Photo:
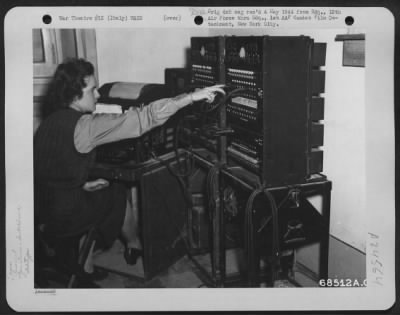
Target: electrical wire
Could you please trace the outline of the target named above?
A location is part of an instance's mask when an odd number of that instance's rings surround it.
[[[253,209],[254,201],[257,196],[263,193],[267,198],[269,202],[271,208],[273,225],[273,231],[272,242],[273,246],[272,251],[273,251],[272,256],[273,260],[272,271],[272,280],[273,282],[278,279],[278,272],[280,268],[280,253],[278,215],[278,208],[275,199],[272,194],[269,190],[263,187],[259,187],[253,191],[250,195],[246,204],[245,211],[245,226],[247,227],[245,235],[245,239],[246,247],[248,251],[254,253],[254,248],[255,242],[253,233],[254,229],[253,215],[255,211]],[[249,264],[255,263],[252,261],[248,261]]]
[[[251,91],[250,89],[246,88],[236,88],[234,89],[225,95],[223,97],[220,101],[215,104],[211,106],[211,104],[204,102],[201,104],[205,104],[210,106],[210,108],[206,109],[203,110],[203,113],[208,113],[212,112],[218,108],[223,104],[224,104],[231,98],[236,94],[240,92]]]
[[[273,268],[272,277],[273,282],[277,280],[278,280],[278,274],[280,267],[280,255],[281,257],[280,248],[279,226],[278,217],[278,208],[276,204],[275,199],[270,191],[266,189],[262,190],[267,197],[270,203],[272,212],[273,226],[273,260],[274,264]]]
[[[294,193],[300,194],[301,191],[300,190],[296,188],[291,188],[293,189],[290,189],[285,197],[279,204],[277,208],[280,209],[289,199],[292,195]]]
[[[192,173],[194,166],[194,160],[192,160],[192,163],[190,168],[188,170],[187,165],[188,164],[185,165],[186,171],[187,172],[182,171],[183,168],[181,162],[179,158],[178,146],[179,138],[179,134],[182,129],[181,125],[182,125],[183,120],[181,117],[178,122],[175,129],[173,147],[175,154],[175,159],[178,166],[178,172],[175,174],[180,177],[188,177]],[[189,151],[193,154],[191,147]]]
[[[290,189],[286,195],[281,201],[277,207],[278,210],[287,202],[294,192],[295,193],[300,194],[301,191],[299,189],[295,188],[291,189]],[[264,218],[264,219],[260,225],[260,226],[257,231],[257,233],[260,233],[268,224],[271,221],[272,217],[270,216],[266,218]]]
[[[254,267],[252,266],[254,263],[252,259],[255,257],[249,256],[249,253],[254,253],[254,236],[252,232],[253,232],[253,206],[255,198],[261,193],[262,193],[262,188],[256,188],[250,195],[247,201],[245,209],[245,248],[247,251],[247,256],[249,259],[247,262],[248,266],[246,267],[251,270]]]
[[[207,198],[209,206],[209,209],[214,209],[216,206],[215,199],[216,201],[215,190],[215,179],[220,168],[219,164],[215,164],[209,171],[207,174],[206,181],[206,190]],[[212,214],[210,210],[209,212],[210,220],[212,220]]]
[[[204,101],[200,103],[200,108],[202,108],[201,112],[204,113],[208,113],[212,112],[228,101],[229,99],[239,92],[248,92],[248,91],[252,92],[254,91],[248,88],[236,88],[231,91],[225,95],[223,97],[220,101],[215,104],[211,106],[211,104]],[[192,89],[199,88],[205,88],[205,86],[201,85],[194,85],[193,84]],[[225,87],[230,87],[232,86],[225,85]],[[206,107],[210,107],[207,110]]]

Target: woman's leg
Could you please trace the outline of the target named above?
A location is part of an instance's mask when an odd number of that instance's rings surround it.
[[[97,241],[94,241],[91,246],[89,252],[88,256],[84,264],[84,268],[83,266],[84,271],[88,273],[92,273],[94,272],[94,268],[93,255],[95,243]],[[80,239],[80,249],[81,249],[85,240],[87,236],[86,235]]]
[[[122,228],[122,235],[126,243],[127,248],[136,249],[143,249],[139,237],[139,213],[138,204],[137,187],[133,187],[127,190],[127,200],[126,207],[125,216]]]

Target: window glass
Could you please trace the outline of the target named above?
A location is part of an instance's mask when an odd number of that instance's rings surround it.
[[[33,29],[33,62],[36,63],[44,63],[45,61],[44,45],[43,41],[43,37],[42,33],[40,29]]]
[[[74,58],[78,57],[77,48],[76,32],[72,29],[61,29],[60,32],[62,50],[63,58]]]

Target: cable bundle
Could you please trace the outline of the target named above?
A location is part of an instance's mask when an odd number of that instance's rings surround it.
[[[251,193],[247,201],[245,211],[245,224],[246,230],[245,237],[246,247],[248,252],[254,253],[255,251],[254,245],[255,245],[254,233],[254,229],[253,214],[256,212],[253,210],[254,200],[258,195],[263,193],[267,198],[270,204],[272,214],[273,228],[273,240],[272,256],[273,260],[272,269],[272,280],[274,283],[278,278],[278,274],[280,267],[280,240],[279,236],[278,213],[278,208],[276,204],[275,199],[272,194],[269,190],[263,187],[259,187]],[[248,261],[249,267],[251,269],[254,263],[259,263],[253,261],[254,257],[250,257],[250,261]],[[250,275],[250,279],[254,276]]]
[[[203,111],[201,112],[208,113],[209,113],[215,110],[221,106],[223,104],[224,104],[231,98],[236,94],[240,92],[250,91],[249,89],[243,88],[238,88],[234,89],[225,95],[224,96],[221,100],[209,108],[207,109],[203,109]],[[203,102],[203,104],[208,104],[205,102]]]
[[[215,209],[216,205],[215,200],[220,197],[215,195],[215,184],[218,172],[220,168],[220,164],[215,164],[209,171],[207,174],[206,181],[206,190],[209,208],[210,209]],[[209,211],[210,216],[210,220],[212,220],[211,211]]]

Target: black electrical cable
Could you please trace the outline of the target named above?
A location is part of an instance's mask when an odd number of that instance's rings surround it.
[[[245,209],[245,226],[247,227],[245,235],[246,246],[249,251],[254,253],[254,242],[253,233],[254,229],[253,214],[253,209],[254,201],[257,196],[262,193],[266,196],[270,204],[272,214],[273,228],[273,238],[272,242],[273,246],[272,250],[273,252],[272,279],[273,282],[278,279],[278,272],[280,265],[280,244],[278,218],[278,208],[276,204],[275,199],[272,194],[269,190],[262,187],[259,187],[252,192],[247,201]]]
[[[272,212],[273,226],[273,260],[274,264],[273,269],[273,279],[272,277],[273,282],[277,280],[278,280],[278,274],[280,267],[280,242],[279,229],[278,212],[278,208],[276,204],[275,199],[270,191],[266,189],[262,190],[267,197],[270,203]]]
[[[249,257],[249,252],[254,253],[254,246],[253,229],[254,231],[253,222],[253,206],[255,198],[263,191],[262,188],[256,188],[250,195],[247,201],[245,209],[245,247],[247,251],[247,257],[251,259],[255,258],[253,257]],[[247,261],[248,266],[247,267],[248,269],[254,267],[250,265],[254,263],[253,261]]]
[[[244,88],[237,88],[224,95],[222,99],[214,105],[213,104],[210,108],[206,109],[203,110],[204,113],[209,113],[215,110],[221,106],[223,104],[224,104],[231,98],[236,94],[240,92],[251,91],[250,89]],[[203,104],[207,104],[209,103],[203,102]]]
[[[176,162],[178,166],[179,173],[177,173],[177,176],[186,177],[190,175],[191,170],[188,171],[187,168],[187,163],[185,167],[186,169],[186,173],[185,173],[181,170],[183,169],[182,166],[181,162],[179,158],[178,147],[179,138],[179,134],[181,130],[182,119],[179,119],[175,129],[174,137],[173,150],[174,148]]]
[[[176,176],[185,178],[188,177],[192,176],[195,170],[194,163],[195,165],[193,151],[191,146],[189,146],[190,159],[189,164],[190,162],[190,166],[189,168],[187,163],[186,161],[185,167],[185,171],[183,171],[182,163],[181,162],[179,158],[178,145],[180,137],[180,133],[183,129],[181,125],[184,119],[185,118],[180,118],[175,129],[173,147],[175,154],[175,159],[178,167],[178,171],[176,172]]]
[[[207,174],[206,181],[206,190],[209,207],[209,209],[214,209],[216,205],[215,204],[215,185],[214,187],[216,177],[220,167],[219,164],[215,164],[209,171]],[[212,220],[211,213],[211,211],[209,211],[210,220]]]
[[[205,113],[209,113],[215,110],[225,103],[233,96],[239,92],[244,92],[248,91],[252,92],[254,91],[248,88],[236,88],[231,91],[225,95],[223,97],[220,101],[213,105],[209,108],[208,109],[204,109],[206,106],[210,106],[211,104],[204,101],[200,104],[200,108],[203,108],[201,112]],[[206,88],[206,86],[196,85],[195,85],[191,87],[193,88],[191,89],[198,88]],[[225,85],[227,87],[231,87],[226,85]]]
[[[293,188],[294,189],[290,189],[287,194],[279,204],[278,207],[277,205],[278,210],[288,201],[292,194],[293,193],[298,193],[298,195],[301,191],[299,189]],[[268,216],[270,217],[264,218],[264,219],[260,225],[259,229],[256,231],[259,233],[265,228],[272,218],[272,216]]]
[[[294,188],[292,189],[290,189],[285,197],[279,204],[277,207],[279,209],[285,204],[290,197],[291,197],[292,193],[298,193],[302,192],[298,189]]]
[[[214,185],[215,183],[215,179],[217,175],[217,171],[221,168],[217,165],[213,165],[215,166],[211,168],[207,174],[206,179],[206,193],[208,201],[209,209],[215,209],[216,206],[215,201],[217,197],[215,195],[215,190],[216,190]],[[230,237],[229,233],[226,232],[225,235],[226,239],[231,240],[229,241],[234,241],[234,238]],[[209,211],[209,220],[212,220],[212,213],[213,212]]]

